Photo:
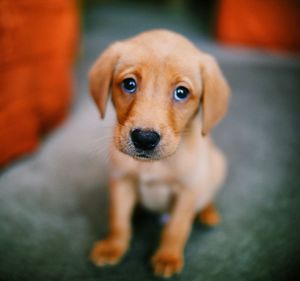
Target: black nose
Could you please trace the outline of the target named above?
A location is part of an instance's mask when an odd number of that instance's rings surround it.
[[[146,151],[152,150],[156,147],[160,140],[160,136],[157,132],[149,130],[136,129],[131,132],[131,138],[135,148],[143,150],[148,150]]]

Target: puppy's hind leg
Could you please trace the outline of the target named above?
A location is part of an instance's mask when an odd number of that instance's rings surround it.
[[[201,223],[202,223],[208,226],[214,226],[220,223],[220,216],[217,210],[213,204],[214,203],[209,203],[204,209],[200,211],[198,216]]]
[[[127,251],[131,236],[131,217],[132,211],[136,202],[136,192],[133,179],[127,178],[122,178],[124,179],[113,180],[110,185],[110,201],[109,220],[109,235],[103,240],[96,242],[90,254],[90,258],[94,264],[100,266],[117,264]]]

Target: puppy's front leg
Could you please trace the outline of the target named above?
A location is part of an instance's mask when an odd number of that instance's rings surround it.
[[[123,256],[127,250],[129,245],[131,234],[131,216],[133,208],[136,202],[136,192],[133,179],[129,177],[111,181],[110,186],[110,199],[109,222],[109,234],[106,239],[96,242],[92,250],[90,258],[95,264],[99,266],[116,264]]]
[[[181,191],[175,203],[174,208],[172,212],[171,217],[164,230],[162,235],[161,242],[159,248],[155,254],[152,259],[152,263],[154,268],[155,273],[164,277],[169,277],[173,274],[181,271],[183,266],[183,253],[185,244],[187,239],[189,235],[195,213],[196,201],[197,196],[193,191],[186,189]]]

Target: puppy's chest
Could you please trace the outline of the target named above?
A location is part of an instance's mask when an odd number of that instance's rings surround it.
[[[139,195],[140,203],[148,209],[161,212],[167,211],[170,206],[172,202],[172,199],[179,187],[179,183],[174,177],[174,171],[172,174],[172,171],[166,167],[157,165],[157,167],[148,167],[142,168],[139,172]]]

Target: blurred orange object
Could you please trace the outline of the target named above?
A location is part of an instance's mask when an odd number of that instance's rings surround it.
[[[0,0],[0,47],[1,51],[0,60],[0,166],[7,164],[10,160],[34,150],[38,145],[41,136],[61,122],[66,115],[71,101],[72,85],[72,65],[78,37],[78,19],[76,3],[74,0],[53,0],[49,1],[31,0],[22,1]]]
[[[254,47],[259,47],[272,50],[294,52],[300,52],[300,30],[299,26],[300,6],[300,1],[296,0],[253,0],[249,1],[229,0],[219,0],[219,7],[216,30],[217,38],[222,42],[232,44],[246,45]]]

